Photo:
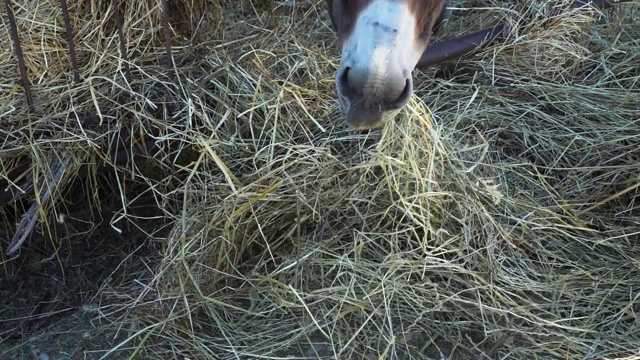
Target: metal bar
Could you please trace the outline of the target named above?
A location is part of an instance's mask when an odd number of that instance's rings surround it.
[[[170,73],[170,78],[175,81],[175,77],[176,75],[174,71],[174,67],[172,55],[172,47],[170,33],[168,11],[169,11],[168,7],[167,0],[161,0],[162,4],[163,16],[162,18],[165,41],[166,55],[166,66]]]
[[[111,5],[114,12],[116,30],[119,38],[120,54],[123,60],[124,69],[125,77],[128,82],[132,82],[132,77],[130,71],[129,60],[126,47],[126,40],[124,35],[123,28],[122,20],[118,5],[117,0],[111,0]]]
[[[27,75],[25,62],[18,34],[17,25],[12,7],[11,0],[4,0],[6,11],[9,19],[10,27],[10,32],[14,45],[17,58],[22,81],[22,85],[25,91],[26,100],[30,111],[33,112],[33,100],[30,87],[30,83]]]
[[[75,46],[73,38],[73,29],[72,31],[66,0],[60,0],[65,24],[66,32],[66,36],[69,50],[69,54],[73,71],[73,76],[75,85],[81,81],[78,68]]]

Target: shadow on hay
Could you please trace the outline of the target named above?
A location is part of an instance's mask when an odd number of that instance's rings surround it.
[[[69,184],[67,193],[62,195],[54,207],[47,209],[47,215],[27,241],[17,257],[3,260],[0,281],[0,316],[2,323],[0,354],[4,357],[18,359],[42,352],[55,357],[65,353],[74,358],[83,353],[90,358],[97,358],[116,341],[123,341],[123,335],[105,328],[94,320],[101,311],[95,305],[99,294],[123,283],[135,282],[139,276],[135,268],[162,248],[162,240],[168,232],[169,222],[164,210],[159,208],[153,198],[136,188],[136,184],[130,183],[126,192],[133,200],[127,203],[127,217],[112,224],[122,212],[119,187],[113,185],[119,180],[112,174],[105,173],[89,185],[86,180],[77,179]],[[0,210],[4,226],[16,224],[16,214],[21,214],[29,204],[24,200],[11,205],[3,205]],[[5,226],[0,232],[8,234],[14,231],[14,226]],[[4,239],[1,243],[6,248]]]

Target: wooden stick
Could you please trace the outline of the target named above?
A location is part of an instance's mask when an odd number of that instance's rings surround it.
[[[40,191],[40,198],[33,202],[29,210],[23,216],[11,241],[7,250],[6,254],[10,256],[17,252],[25,241],[33,231],[36,223],[40,217],[39,209],[43,207],[48,201],[53,192],[57,189],[59,184],[63,177],[72,158],[71,153],[65,152],[62,159],[55,157],[51,168],[52,177],[49,181],[45,180]]]

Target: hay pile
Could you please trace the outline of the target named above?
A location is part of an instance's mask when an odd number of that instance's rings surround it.
[[[9,169],[16,155],[28,155],[33,162],[31,174],[45,172],[53,152],[72,153],[68,173],[101,158],[119,174],[115,186],[122,208],[113,218],[114,228],[134,216],[127,212],[128,203],[143,194],[152,195],[173,225],[158,252],[136,264],[128,262],[128,276],[109,280],[92,300],[98,322],[120,330],[127,338],[106,354],[147,358],[233,359],[286,357],[372,359],[510,358],[517,359],[632,359],[640,357],[640,207],[640,33],[638,4],[619,5],[605,14],[574,11],[515,29],[506,43],[416,74],[416,95],[396,123],[378,133],[360,134],[339,123],[332,78],[339,61],[323,3],[315,0],[311,7],[257,6],[249,1],[225,4],[173,2],[174,48],[178,83],[175,87],[166,68],[159,1],[121,2],[134,80],[125,78],[108,6],[81,0],[71,4],[83,83],[72,86],[58,19],[56,1],[26,2],[15,14],[30,37],[25,46],[37,101],[37,115],[27,114],[19,88],[2,86],[3,169]],[[542,6],[531,0],[491,2],[492,7],[470,10],[462,5],[487,6],[476,1],[463,2],[443,35],[452,36],[542,12]],[[141,133],[161,139],[158,153],[141,161],[113,164],[108,151],[123,130],[139,140]],[[0,74],[14,84],[20,79],[7,39],[1,39]],[[90,127],[82,127],[68,114],[70,110],[115,114]],[[95,207],[95,181],[87,181],[87,201]],[[96,164],[86,170],[91,180],[99,177]]]

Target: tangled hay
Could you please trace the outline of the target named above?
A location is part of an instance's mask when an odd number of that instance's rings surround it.
[[[0,157],[3,169],[12,169],[17,155],[30,158],[30,174],[48,174],[53,154],[71,154],[67,174],[86,171],[86,202],[98,208],[99,160],[118,175],[113,182],[121,206],[110,221],[115,229],[133,218],[128,205],[143,194],[152,197],[172,226],[157,252],[136,263],[128,262],[128,274],[105,282],[90,302],[97,321],[124,333],[124,339],[105,353],[104,357],[220,359],[257,358],[451,359],[455,358],[572,359],[640,359],[640,220],[638,197],[640,186],[640,10],[637,4],[624,4],[604,13],[572,11],[515,28],[507,42],[415,75],[416,95],[395,123],[378,133],[355,133],[338,121],[332,78],[339,61],[322,1],[294,8],[246,2],[173,2],[174,45],[176,80],[166,68],[161,7],[157,1],[121,2],[123,23],[130,49],[132,79],[127,79],[107,5],[85,1],[71,4],[83,83],[72,85],[56,2],[40,1],[16,9],[16,16],[29,38],[23,39],[38,115],[27,113],[22,92],[13,85],[3,88],[1,103],[3,145]],[[460,5],[445,34],[450,37],[517,17],[536,16],[542,7],[531,0],[522,0],[471,11]],[[156,154],[118,164],[110,153],[124,131],[132,144],[151,137],[159,140]],[[8,39],[2,39],[0,72],[15,85],[20,79]],[[45,224],[64,211],[63,192],[42,210]],[[94,124],[80,124],[71,112],[100,114]],[[72,184],[74,176],[68,174],[62,184]]]

